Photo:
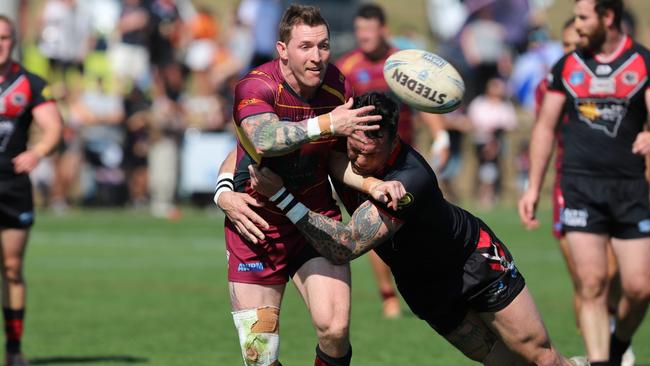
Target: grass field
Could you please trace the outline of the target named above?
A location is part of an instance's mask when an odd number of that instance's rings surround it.
[[[230,314],[226,281],[225,252],[222,231],[223,216],[215,210],[204,212],[187,210],[180,221],[172,223],[151,218],[145,212],[125,211],[81,211],[58,217],[42,212],[34,229],[26,264],[29,287],[25,350],[35,365],[107,365],[130,364],[165,365],[242,365]],[[380,305],[367,260],[362,258],[353,263],[352,341],[354,346],[354,365],[472,365],[420,321],[409,314],[399,320],[389,321],[380,318]],[[520,228],[514,209],[504,208],[483,216],[512,250],[540,307],[555,344],[567,355],[583,354],[581,341],[575,329],[570,302],[571,290],[561,257],[550,238],[547,227],[529,234]],[[303,303],[291,285],[283,303],[281,359],[286,366],[313,365],[314,336]],[[634,342],[638,365],[650,365],[650,323],[646,322]]]

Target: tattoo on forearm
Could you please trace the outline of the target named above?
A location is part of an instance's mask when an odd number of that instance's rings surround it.
[[[303,144],[309,141],[307,132],[306,123],[289,123],[279,121],[277,115],[270,113],[265,113],[246,118],[242,124],[242,127],[250,138],[252,143],[262,156],[276,156],[286,154],[297,149]]]
[[[394,234],[398,227],[392,222],[387,224],[382,218],[374,205],[367,201],[355,211],[347,225],[320,214],[311,212],[295,224],[298,228],[318,252],[335,263],[345,263],[359,256],[387,240]]]

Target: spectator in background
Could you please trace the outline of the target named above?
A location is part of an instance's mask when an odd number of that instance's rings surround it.
[[[83,7],[78,7],[75,0],[47,0],[43,5],[39,21],[39,49],[49,62],[51,80],[64,82],[67,71],[71,69],[83,72],[83,61],[91,48],[90,17],[83,11]]]
[[[444,194],[446,199],[453,203],[459,202],[459,197],[456,190],[456,184],[455,180],[461,171],[462,167],[463,141],[463,136],[472,130],[472,126],[471,122],[467,116],[465,108],[462,107],[457,110],[441,116],[444,122],[444,127],[449,135],[449,156],[446,163],[440,170],[436,172],[440,187]]]
[[[110,46],[108,56],[115,75],[122,83],[128,83],[135,82],[136,85],[143,90],[147,88],[150,80],[150,62],[149,45],[151,34],[151,18],[148,10],[142,0],[123,0],[123,6],[117,28],[119,40]],[[120,89],[126,86],[121,84]]]
[[[149,131],[151,127],[151,123],[150,102],[144,93],[137,88],[133,88],[124,100],[124,107],[126,115],[126,139],[124,149],[124,162],[123,166],[125,171],[130,202],[136,208],[143,207],[148,203],[148,173]]]
[[[110,90],[102,78],[97,77],[93,86],[83,91],[75,110],[82,123],[80,134],[85,158],[89,166],[90,178],[87,186],[82,188],[84,203],[110,206],[125,202],[121,189],[124,184],[124,173],[121,167],[123,159],[124,132],[122,124],[124,119],[123,98],[114,90]]]
[[[546,27],[542,25],[531,29],[528,35],[528,45],[526,51],[516,59],[510,81],[516,100],[529,112],[531,116],[534,115],[535,101],[535,89],[540,82],[547,76],[551,68],[563,55],[562,47],[559,42],[551,40]]]
[[[150,201],[150,210],[153,216],[161,218],[175,219],[179,217],[180,211],[175,204],[177,182],[178,178],[179,144],[181,135],[185,128],[181,110],[178,104],[165,96],[159,95],[154,100],[151,109],[151,127],[149,131],[149,146],[147,158],[148,166],[148,177]]]
[[[152,0],[149,8],[150,12],[152,29],[149,46],[150,59],[154,69],[154,78],[156,93],[164,94],[173,101],[177,101],[181,94],[184,86],[182,71],[180,65],[177,61],[176,51],[180,41],[183,25],[177,5],[175,0]]]
[[[249,67],[256,67],[275,58],[276,54],[277,29],[282,13],[282,3],[278,0],[242,0],[239,5],[238,12],[239,19],[251,29],[254,44],[251,62]]]
[[[479,201],[484,208],[491,208],[496,200],[496,196],[500,189],[502,170],[500,166],[500,160],[504,145],[504,132],[514,129],[517,125],[517,118],[514,106],[507,98],[505,82],[498,78],[493,78],[488,81],[485,94],[479,96],[472,101],[468,108],[468,116],[474,128],[474,140],[477,158],[479,162],[478,177],[478,185]]]
[[[464,59],[469,67],[469,74],[465,75],[466,85],[466,99],[470,101],[479,94],[483,93],[489,79],[502,75],[510,60],[509,47],[506,41],[506,31],[504,27],[494,20],[492,11],[489,6],[482,6],[463,29],[460,35],[460,45]]]

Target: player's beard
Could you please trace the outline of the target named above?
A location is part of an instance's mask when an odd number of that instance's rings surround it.
[[[606,29],[604,24],[600,18],[599,20],[599,26],[595,29],[593,33],[586,35],[587,39],[587,44],[581,46],[584,50],[589,51],[595,53],[600,53],[602,46],[605,42],[606,38]]]

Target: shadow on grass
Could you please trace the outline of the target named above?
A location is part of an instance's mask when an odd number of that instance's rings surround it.
[[[139,363],[147,363],[150,361],[146,358],[123,355],[105,355],[103,356],[61,356],[45,357],[31,358],[29,362],[33,365],[44,365],[67,364],[73,364],[98,363],[103,362],[132,364]]]

